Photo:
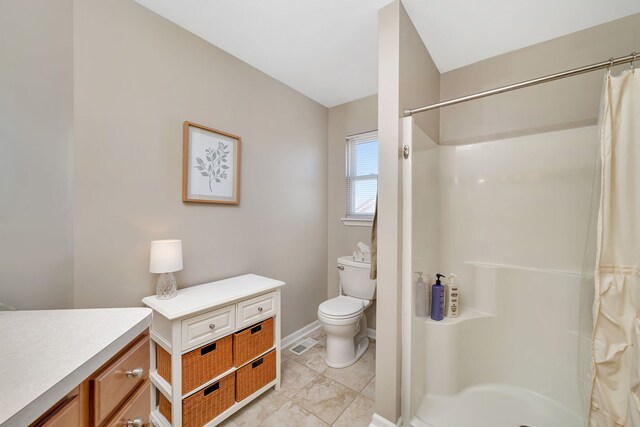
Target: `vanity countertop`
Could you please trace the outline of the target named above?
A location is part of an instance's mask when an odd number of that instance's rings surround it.
[[[151,310],[147,308],[110,308],[104,309],[42,310],[30,311],[0,312],[0,426],[25,426],[34,421],[115,355],[133,339],[149,327],[151,320]]]

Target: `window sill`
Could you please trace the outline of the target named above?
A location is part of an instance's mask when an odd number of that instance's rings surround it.
[[[349,218],[342,218],[341,220],[344,225],[349,226],[371,227],[373,223],[373,219],[369,219]]]

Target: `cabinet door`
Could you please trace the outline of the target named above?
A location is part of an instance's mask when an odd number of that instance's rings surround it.
[[[81,413],[80,402],[80,398],[76,395],[70,400],[63,404],[61,408],[55,411],[52,415],[48,417],[37,426],[41,427],[81,427],[80,415]]]

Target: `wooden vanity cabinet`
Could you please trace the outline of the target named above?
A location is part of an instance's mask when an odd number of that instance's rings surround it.
[[[149,427],[150,403],[150,385],[149,381],[150,345],[148,330],[133,340],[112,358],[36,421],[30,427]]]

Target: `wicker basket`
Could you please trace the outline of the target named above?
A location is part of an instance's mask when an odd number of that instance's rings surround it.
[[[276,353],[274,350],[248,364],[244,366],[236,371],[236,387],[235,400],[239,402],[252,394],[276,378]]]
[[[230,374],[216,382],[186,398],[182,402],[182,427],[201,427],[229,408],[234,404],[235,374]],[[159,411],[171,423],[171,403],[160,393]]]
[[[192,351],[182,355],[182,393],[184,394],[194,389],[221,374],[232,368],[233,366],[232,336],[230,335]],[[157,364],[158,374],[168,382],[171,383],[171,355],[159,346],[157,346]]]
[[[274,340],[274,319],[270,318],[258,324],[238,332],[233,335],[233,346],[234,366],[239,367],[268,350],[273,346]]]

